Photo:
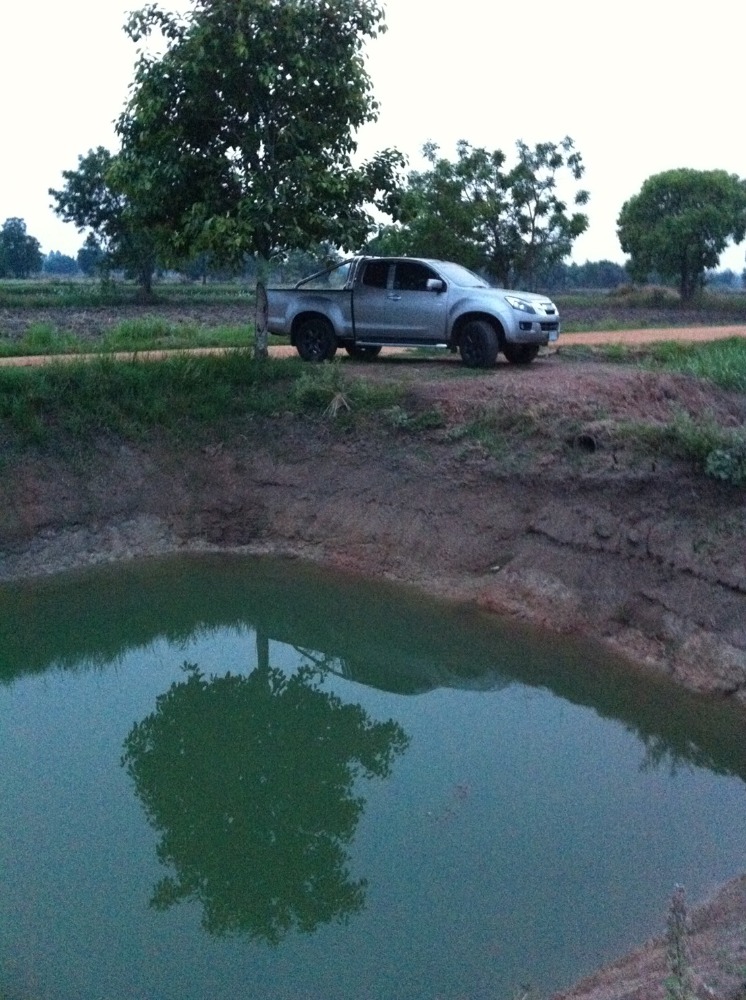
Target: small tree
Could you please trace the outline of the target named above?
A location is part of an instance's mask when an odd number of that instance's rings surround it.
[[[89,233],[84,243],[77,253],[77,263],[81,272],[88,277],[103,273],[106,256],[93,233]]]
[[[38,240],[28,234],[25,221],[17,217],[11,217],[6,220],[0,230],[0,276],[23,279],[41,271],[44,259],[41,250],[41,246]]]
[[[53,210],[65,221],[73,223],[79,231],[91,230],[92,243],[86,242],[88,249],[96,247],[103,257],[96,265],[102,274],[115,267],[120,267],[132,273],[146,294],[150,294],[156,265],[156,241],[152,231],[133,201],[118,188],[114,179],[114,168],[118,158],[103,147],[98,147],[79,157],[77,169],[62,172],[65,184],[60,190],[48,189],[54,200]]]
[[[717,267],[720,256],[730,241],[740,243],[746,234],[746,181],[720,170],[704,171],[682,168],[653,175],[645,181],[639,193],[624,203],[617,221],[619,239],[623,251],[631,256],[627,266],[633,279],[644,282],[653,271],[663,278],[676,281],[683,301],[690,302],[703,285],[706,270]]]
[[[42,269],[45,274],[60,276],[69,276],[77,274],[79,269],[76,259],[68,255],[63,254],[58,251],[53,251],[48,254],[44,260]]]

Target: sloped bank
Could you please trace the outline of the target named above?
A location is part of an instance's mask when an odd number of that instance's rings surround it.
[[[49,455],[26,456],[6,469],[0,485],[0,580],[7,581],[94,563],[169,552],[223,549],[288,554],[358,573],[417,585],[432,593],[468,601],[552,631],[594,637],[641,668],[663,672],[694,691],[746,701],[746,550],[743,491],[726,490],[677,468],[577,474],[571,469],[505,471],[477,449],[472,454],[432,436],[413,447],[411,438],[357,436],[292,421],[261,448],[257,434],[176,454],[166,444],[141,446],[105,440],[73,462]]]

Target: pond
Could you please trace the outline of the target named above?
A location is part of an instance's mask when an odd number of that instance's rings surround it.
[[[4,1000],[281,1000],[509,998],[517,984],[530,983],[543,994],[562,987],[662,929],[672,889],[679,882],[695,900],[744,869],[746,857],[746,751],[742,713],[630,674],[596,648],[523,633],[471,608],[429,601],[405,590],[362,583],[294,563],[227,557],[147,562],[0,588],[0,994]]]

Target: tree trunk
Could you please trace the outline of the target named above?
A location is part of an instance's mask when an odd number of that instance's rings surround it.
[[[269,268],[267,259],[260,255],[257,260],[257,273],[255,327],[254,357],[258,359],[267,358],[268,353],[267,305],[266,282]]]

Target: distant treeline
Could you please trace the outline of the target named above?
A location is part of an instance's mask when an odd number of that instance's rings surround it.
[[[11,261],[16,265],[21,257],[20,247],[15,247],[18,260],[10,253],[0,255],[0,278],[29,278],[43,276],[55,278],[103,277],[100,267],[102,255],[87,242],[74,257],[55,250],[45,256],[39,252],[38,241],[27,239],[19,241],[24,250],[22,266],[11,266]],[[633,283],[625,265],[607,260],[582,263],[556,263],[540,272],[537,286],[549,292],[566,292],[586,290],[611,290]],[[203,254],[194,260],[186,263],[178,270],[155,269],[155,282],[180,281],[187,283],[233,282],[255,284],[257,277],[257,264],[253,258],[247,258],[243,267],[230,269],[213,265],[208,254]],[[293,251],[270,263],[269,281],[287,286],[341,259],[334,247],[322,244],[310,251]],[[746,287],[746,270],[740,275],[730,269],[706,271],[705,285],[712,290],[738,291]],[[106,273],[107,280],[126,280],[136,278],[125,271]],[[664,285],[671,282],[658,281],[653,274],[650,283]]]

